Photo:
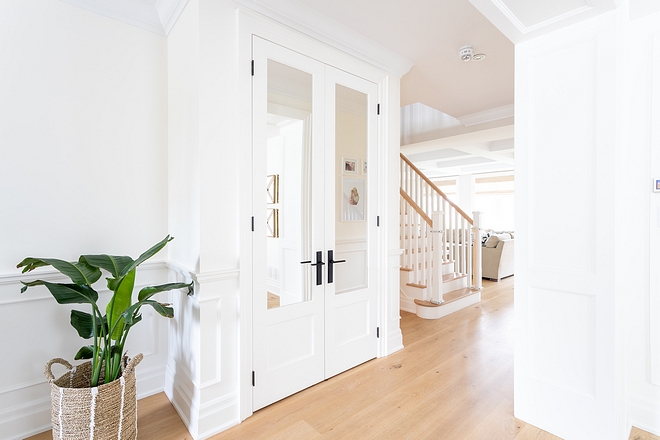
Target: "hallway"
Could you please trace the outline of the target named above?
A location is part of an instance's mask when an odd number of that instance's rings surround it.
[[[485,280],[481,303],[439,320],[423,320],[413,314],[402,312],[401,326],[405,349],[388,357],[371,361],[259,411],[240,425],[218,435],[214,439],[262,438],[293,439],[327,438],[336,439],[354,438],[395,439],[500,439],[531,438],[551,439],[556,437],[547,434],[537,437],[540,431],[513,418],[513,289],[514,277],[510,277],[498,283]]]
[[[481,303],[439,320],[423,320],[410,313],[402,312],[401,326],[406,348],[388,357],[373,360],[258,411],[241,424],[211,438],[215,440],[230,439],[471,439],[479,440],[522,439],[552,440],[558,438],[513,418],[513,276],[496,283],[485,279]],[[160,394],[139,401],[139,439],[182,440],[192,438],[164,394]],[[45,432],[33,439],[50,438]]]

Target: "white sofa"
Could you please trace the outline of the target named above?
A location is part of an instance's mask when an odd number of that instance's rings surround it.
[[[489,237],[482,248],[482,277],[499,281],[503,278],[510,276],[514,274],[514,241],[512,233],[503,233],[501,234],[494,234]]]

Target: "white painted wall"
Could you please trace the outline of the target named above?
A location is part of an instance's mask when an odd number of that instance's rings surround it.
[[[187,238],[185,242],[171,248],[170,259],[178,280],[193,278],[196,282],[195,297],[187,297],[179,293],[173,295],[173,303],[183,312],[170,324],[170,356],[167,369],[166,392],[194,437],[203,438],[238,422],[238,330],[240,313],[251,313],[249,308],[239,312],[238,305],[239,214],[240,188],[238,184],[240,148],[237,139],[241,124],[238,95],[237,34],[235,5],[232,1],[191,0],[168,37],[169,111],[169,157],[170,181],[168,213],[171,233]],[[242,217],[248,223],[250,217]]]
[[[653,177],[660,177],[660,15],[655,8],[641,14],[633,1],[628,15],[628,1],[617,11],[517,46],[516,93],[516,193],[516,306],[517,312],[516,416],[565,438],[627,438],[632,425],[660,435],[660,271],[657,264],[660,257],[660,194],[652,192]],[[567,254],[549,259],[538,254],[548,248],[541,245],[549,229],[571,244],[571,252],[593,246],[596,252],[571,262]],[[568,405],[560,397],[584,388],[588,383],[593,392],[590,414],[584,418],[575,408],[561,421],[555,418],[585,397],[577,397]],[[562,113],[546,106],[549,93],[561,93]],[[547,154],[562,156],[565,148],[572,165],[556,167]],[[534,200],[550,203],[551,209],[545,217]],[[578,208],[578,216],[569,215],[562,206],[566,202]],[[571,334],[572,341],[553,347],[553,357],[547,354],[554,341],[566,341]],[[578,356],[568,356],[580,343],[587,343]],[[553,338],[544,346],[538,336],[545,332]],[[548,401],[549,388],[565,387]],[[582,81],[585,87],[570,93],[562,93]],[[544,306],[542,321],[534,311],[539,304]],[[542,365],[552,365],[552,370],[545,371]],[[543,63],[543,59],[554,59],[553,63]],[[581,229],[580,237],[570,235]],[[561,182],[555,175],[560,168]],[[553,310],[558,302],[562,310]]]
[[[625,86],[626,107],[632,110],[626,113],[627,132],[629,137],[623,157],[627,179],[621,189],[623,202],[620,207],[621,222],[625,227],[625,231],[635,231],[635,238],[623,231],[626,245],[622,247],[622,272],[627,274],[622,283],[625,294],[626,318],[627,423],[660,436],[660,265],[660,193],[652,192],[653,178],[660,178],[660,74],[660,12],[647,9],[648,14],[643,14],[632,2],[631,7],[631,19],[628,24],[629,46],[625,72],[627,80]]]
[[[565,439],[623,439],[625,427],[623,414],[625,386],[623,338],[624,326],[621,303],[626,294],[618,282],[629,275],[622,271],[618,251],[631,241],[620,233],[629,230],[618,221],[616,208],[621,201],[615,189],[625,181],[618,158],[626,149],[620,120],[621,48],[624,42],[620,35],[621,11],[616,11],[516,45],[516,122],[515,143],[516,165],[516,248],[515,305],[516,309],[515,409],[515,416]]]
[[[167,42],[165,37],[97,15],[62,2],[48,0],[0,1],[0,207],[0,330],[2,351],[6,354],[0,379],[0,431],[3,438],[23,437],[46,429],[50,426],[49,389],[43,375],[43,365],[53,357],[72,358],[83,342],[69,324],[69,307],[57,305],[45,288],[33,288],[21,296],[19,281],[34,278],[19,276],[15,265],[28,255],[76,260],[81,253],[127,254],[135,257],[167,234]],[[165,319],[152,320],[148,311],[143,322],[133,332],[129,353],[143,352],[147,356],[138,369],[138,393],[142,396],[163,390],[166,355]],[[138,285],[166,282],[165,251],[138,273]]]

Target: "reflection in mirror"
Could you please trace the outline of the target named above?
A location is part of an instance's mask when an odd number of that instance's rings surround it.
[[[346,262],[335,265],[335,293],[340,294],[362,289],[367,287],[367,232],[366,217],[367,189],[366,182],[368,161],[367,156],[367,95],[344,86],[337,84],[335,91],[336,106],[335,113],[335,165],[336,175],[335,184],[336,195],[335,260],[346,260]]]
[[[311,137],[312,75],[274,61],[268,60],[268,130],[266,154],[266,175],[264,181],[265,194],[264,199],[268,222],[266,229],[267,308],[273,309],[309,300],[310,296],[312,268],[300,261],[311,260],[311,220],[310,216],[311,160]]]

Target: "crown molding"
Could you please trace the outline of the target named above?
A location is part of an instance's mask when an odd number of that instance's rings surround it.
[[[469,126],[498,120],[514,116],[514,104],[508,105],[491,109],[462,116],[457,118],[464,126]]]
[[[235,0],[236,3],[245,9],[250,10],[273,20],[311,37],[345,53],[349,54],[398,77],[405,75],[415,63],[404,57],[367,38],[363,35],[331,19],[310,7],[296,0],[270,0],[266,2],[262,0]]]
[[[533,9],[542,10],[544,3],[548,0],[529,0],[515,2],[511,0],[468,0],[478,10],[511,41],[517,44],[547,33],[596,16],[619,7],[620,0],[584,0],[582,6],[575,6],[567,3],[566,7],[554,13],[549,13],[544,17],[539,17],[533,22],[526,23],[520,15],[525,16],[525,12]],[[515,8],[510,7],[511,4],[516,4]]]
[[[152,32],[165,36],[167,36],[173,27],[189,0],[61,0],[61,1],[116,20],[133,25]]]

